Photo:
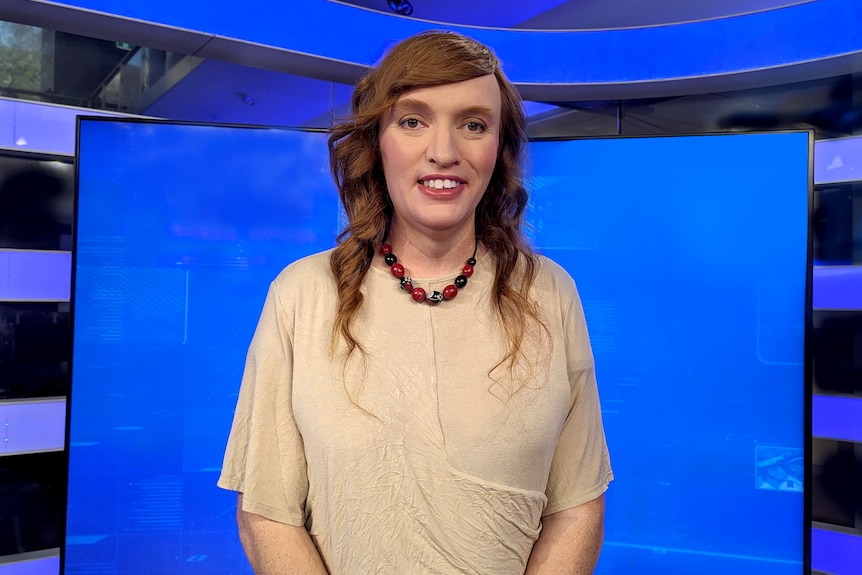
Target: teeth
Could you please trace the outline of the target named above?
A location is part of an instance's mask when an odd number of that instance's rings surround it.
[[[421,184],[427,187],[434,189],[451,189],[457,187],[460,183],[453,180],[447,179],[436,179],[434,180],[427,180],[421,181]]]

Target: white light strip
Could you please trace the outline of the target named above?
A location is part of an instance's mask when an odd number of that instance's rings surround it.
[[[71,290],[72,256],[70,252],[27,250],[0,250],[0,301],[69,301]]]
[[[59,399],[0,402],[0,456],[51,451],[60,451],[64,449],[65,441],[66,399]]]
[[[129,116],[89,109],[0,98],[0,147],[12,150],[45,153],[60,155],[75,156],[76,121],[77,115],[94,116]]]
[[[0,557],[0,575],[59,575],[60,571],[59,560],[60,549],[56,548],[38,551]]]
[[[832,439],[850,442],[862,443],[862,398],[853,396],[843,396],[814,394],[812,402],[812,435],[816,438]]]

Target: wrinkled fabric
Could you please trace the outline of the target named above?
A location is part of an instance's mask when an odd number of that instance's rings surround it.
[[[416,304],[387,271],[371,268],[363,285],[364,304],[353,331],[366,352],[343,361],[342,349],[333,356],[329,348],[337,295],[326,252],[299,261],[286,268],[272,284],[249,352],[219,486],[244,493],[244,509],[287,524],[306,526],[331,575],[400,574],[523,573],[544,515],[588,502],[603,493],[612,477],[601,420],[592,359],[582,309],[573,281],[563,269],[543,257],[532,295],[540,304],[550,335],[550,342],[537,330],[530,331],[524,345],[532,364],[515,370],[493,369],[505,353],[505,343],[489,299],[495,261],[489,254],[480,259],[468,284],[455,299],[435,307]],[[452,277],[415,282],[427,290],[445,287]]]

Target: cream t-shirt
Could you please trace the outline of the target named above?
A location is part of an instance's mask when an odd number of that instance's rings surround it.
[[[338,300],[327,251],[293,262],[272,283],[249,351],[219,485],[243,493],[243,509],[276,521],[307,528],[331,575],[390,574],[522,574],[541,527],[541,516],[583,504],[603,494],[612,478],[584,315],[573,280],[560,266],[543,257],[531,296],[538,302],[550,333],[550,342],[534,333],[525,342],[532,367],[515,370],[515,384],[505,368],[488,373],[504,355],[504,340],[490,302],[495,260],[488,253],[477,262],[474,275],[456,297],[435,307],[415,303],[388,272],[372,267],[363,282],[364,301],[353,332],[366,351],[346,364],[330,354],[331,330]],[[452,282],[453,276],[415,282],[430,292]]]

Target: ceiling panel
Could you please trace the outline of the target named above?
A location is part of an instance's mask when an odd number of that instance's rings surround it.
[[[527,20],[540,15],[554,8],[571,3],[564,0],[530,0],[502,2],[498,0],[408,0],[413,9],[412,18],[454,24],[463,24],[490,27],[511,28]],[[389,4],[389,0],[351,0],[340,3],[352,5],[395,15]]]
[[[352,92],[352,86],[253,68],[207,59],[140,113],[146,115],[191,121],[312,127],[328,127],[331,115],[343,114]]]
[[[774,9],[809,2],[814,0],[530,0],[502,2],[498,0],[408,0],[414,9],[411,18],[461,25],[508,28],[571,29],[625,28],[687,22],[725,17]],[[393,14],[389,0],[346,0],[342,3]]]

